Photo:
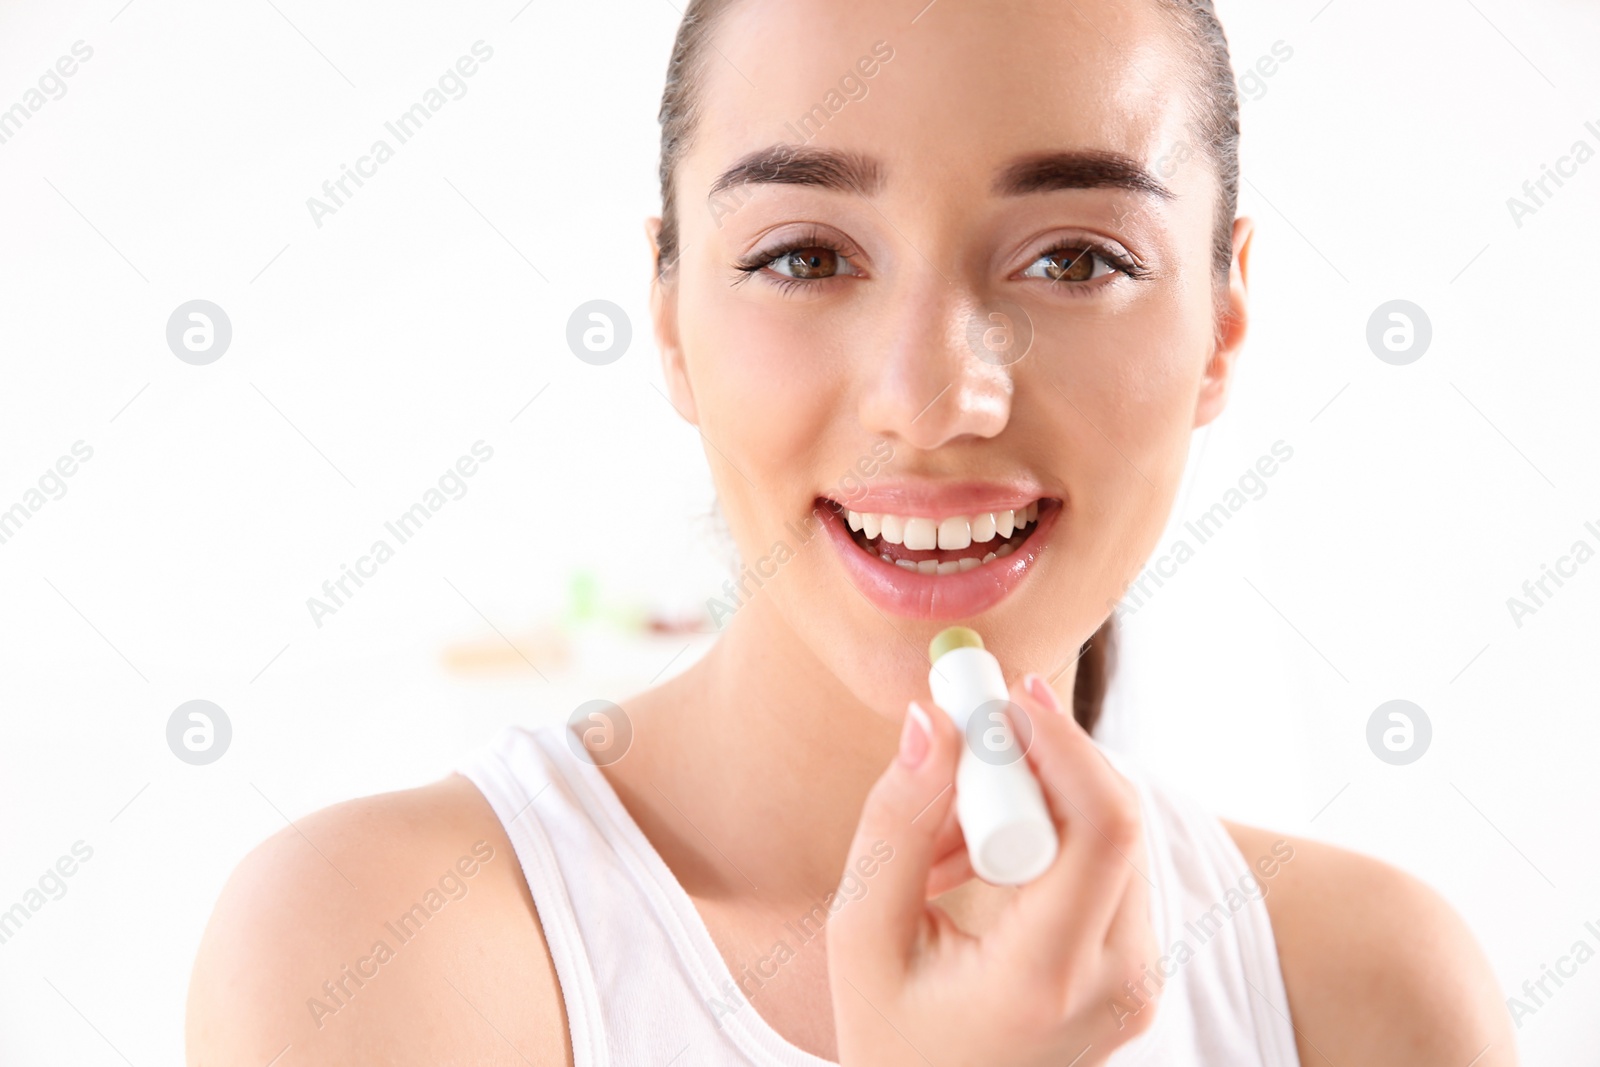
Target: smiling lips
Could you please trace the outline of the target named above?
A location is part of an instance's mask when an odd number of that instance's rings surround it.
[[[1061,500],[1039,497],[1025,504],[936,517],[888,512],[857,512],[825,498],[828,530],[854,585],[882,610],[914,618],[948,620],[970,617],[998,603],[1022,580],[1043,548],[1061,510]]]

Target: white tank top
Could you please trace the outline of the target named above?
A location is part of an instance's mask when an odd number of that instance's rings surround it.
[[[746,1002],[691,899],[624,807],[601,771],[569,748],[563,723],[530,730],[514,726],[457,767],[490,801],[516,851],[538,913],[564,998],[575,1067],[755,1065],[762,1067],[838,1067],[786,1041]],[[1152,1027],[1111,1056],[1110,1066],[1300,1067],[1275,942],[1258,882],[1221,822],[1184,796],[1150,784],[1126,759],[1100,749],[1139,790],[1150,863],[1152,925],[1168,971]]]

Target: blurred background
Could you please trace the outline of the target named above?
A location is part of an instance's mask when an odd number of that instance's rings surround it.
[[[706,605],[730,574],[699,439],[664,400],[648,319],[645,217],[658,212],[656,107],[678,11],[671,0],[587,4],[134,0],[76,3],[12,0],[0,7],[0,480],[0,810],[6,812],[0,885],[0,1063],[180,1063],[187,973],[212,903],[240,856],[290,820],[344,798],[430,782],[507,724],[558,720],[589,699],[619,700],[690,665],[716,638]],[[1600,352],[1594,308],[1600,226],[1600,8],[1577,0],[1218,0],[1244,96],[1242,212],[1256,218],[1251,338],[1230,410],[1198,434],[1159,557],[1190,547],[1122,607],[1123,653],[1100,738],[1223,815],[1375,854],[1438,887],[1474,928],[1508,997],[1583,941],[1599,950],[1600,572]],[[1600,1063],[1600,963],[1590,963],[1522,1019],[1517,1036],[1528,1064]],[[568,325],[593,300],[632,328],[604,364],[575,356]],[[1380,705],[1408,700],[1412,747],[1400,754],[1368,738]],[[385,127],[467,66],[404,142]],[[194,700],[212,703],[213,736],[182,738]],[[1230,516],[1202,545],[1188,526],[1220,503]],[[429,515],[399,539],[387,527],[421,502]],[[1272,477],[1246,477],[1278,445]],[[323,187],[362,167],[336,201]],[[393,156],[360,164],[380,138]],[[393,555],[362,564],[380,538]]]

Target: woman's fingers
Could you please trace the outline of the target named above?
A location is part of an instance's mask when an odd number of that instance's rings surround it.
[[[853,865],[860,856],[875,856],[879,861],[866,894],[840,910],[829,922],[830,965],[841,965],[849,974],[897,983],[923,925],[926,907],[925,892],[933,863],[939,858],[938,839],[954,800],[954,780],[961,739],[947,716],[938,710],[926,711],[913,704],[903,725],[899,753],[873,787],[865,803],[847,863]]]
[[[1073,968],[1086,953],[1098,953],[1131,879],[1140,878],[1133,863],[1143,863],[1139,806],[1133,789],[1110,765],[1040,677],[1032,675],[1011,689],[1011,699],[1029,719],[1031,738],[1028,756],[1062,834],[1062,846],[1053,865],[1019,894],[1012,948],[1046,974],[1061,974]]]
[[[1146,872],[1136,870],[1131,878],[1107,930],[1104,946],[1108,953],[1149,957],[1147,962],[1154,963],[1157,949],[1150,913],[1151,885]]]
[[[929,900],[963,884],[975,876],[958,817],[957,804],[950,804],[947,809],[943,823],[936,837],[932,864],[924,896]]]
[[[925,890],[925,898],[932,900],[965,884],[977,876],[964,845],[962,845],[936,862],[930,872]]]
[[[1131,861],[1144,853],[1138,796],[1047,690],[1012,687],[1013,723],[1028,719],[1029,767],[1040,779],[1061,843],[1056,860],[1042,876],[1012,893],[993,923],[981,920],[982,937],[966,934],[942,908],[926,899],[966,881],[972,872],[956,814],[956,771],[969,742],[939,709],[909,712],[900,754],[876,782],[864,805],[850,854],[882,857],[868,889],[834,914],[828,929],[828,961],[841,1063],[916,1063],[911,1054],[934,1051],[954,1063],[1061,1063],[1082,1061],[1085,1048],[1096,1047],[1096,1063],[1154,1019],[1151,996],[1132,997],[1155,960],[1147,887]],[[968,777],[975,789],[990,779]]]
[[[1110,1007],[1113,1020],[1119,1033],[1132,1027],[1134,1033],[1142,1032],[1153,1020],[1155,1006],[1168,975],[1162,966],[1150,918],[1150,887],[1143,877],[1136,874],[1130,882],[1110,925],[1104,945],[1103,966],[1103,984],[1111,991]]]

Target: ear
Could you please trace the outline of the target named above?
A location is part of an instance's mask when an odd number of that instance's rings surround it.
[[[669,397],[675,409],[689,423],[697,425],[697,413],[679,336],[677,310],[678,285],[676,280],[679,264],[675,263],[664,281],[661,271],[661,252],[659,243],[662,220],[657,216],[645,220],[645,229],[651,252],[652,276],[650,302],[654,333]]]
[[[1215,346],[1202,378],[1197,401],[1194,426],[1198,428],[1209,423],[1219,415],[1225,407],[1236,364],[1242,352],[1249,322],[1247,295],[1250,250],[1253,236],[1253,221],[1247,218],[1237,218],[1233,228],[1233,255],[1226,298],[1216,332]]]

